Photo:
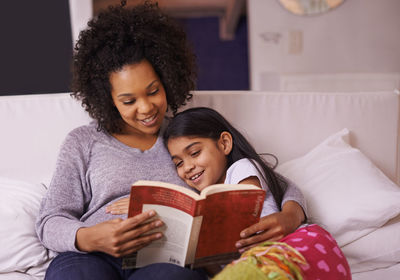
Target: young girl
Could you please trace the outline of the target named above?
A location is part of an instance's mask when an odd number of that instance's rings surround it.
[[[315,224],[301,227],[295,232],[285,237],[270,235],[264,226],[263,221],[281,208],[285,208],[287,203],[291,203],[285,197],[285,190],[290,182],[275,172],[256,152],[246,139],[217,112],[208,108],[192,108],[176,115],[169,124],[163,135],[165,144],[177,169],[178,175],[190,186],[200,191],[210,185],[215,183],[238,184],[253,184],[267,191],[260,222],[256,225],[242,231],[241,238],[236,245],[241,252],[254,246],[263,241],[273,241],[279,239],[297,250],[296,255],[300,260],[297,264],[301,269],[305,279],[322,279],[326,280],[351,279],[349,267],[343,254],[330,234]],[[283,251],[282,256],[287,256],[289,252],[286,247],[280,247]],[[275,248],[281,244],[267,243]],[[305,257],[307,263],[301,261],[301,255]],[[276,272],[268,269],[268,273]]]

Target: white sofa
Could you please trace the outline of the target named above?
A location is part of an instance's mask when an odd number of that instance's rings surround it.
[[[282,93],[239,91],[195,92],[193,101],[187,106],[209,106],[218,110],[249,138],[260,153],[271,152],[279,158],[278,171],[295,181],[303,191],[308,203],[308,216],[329,230],[333,234],[347,257],[351,267],[353,279],[362,280],[381,278],[386,279],[398,279],[400,272],[400,217],[399,110],[399,94],[394,92],[344,93]],[[59,147],[68,131],[75,127],[90,122],[89,118],[78,103],[67,94],[47,94],[43,95],[7,96],[0,97],[0,249],[0,279],[42,279],[46,268],[54,255],[39,244],[34,231],[34,220],[39,204],[51,177]]]

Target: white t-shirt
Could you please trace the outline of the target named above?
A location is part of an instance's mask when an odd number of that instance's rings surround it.
[[[229,167],[227,171],[225,180],[224,184],[237,184],[243,180],[247,178],[252,176],[256,176],[259,180],[263,189],[266,190],[266,194],[261,215],[261,217],[277,212],[280,212],[273,197],[266,183],[259,172],[249,159],[245,158],[239,160],[235,162]],[[288,186],[283,198],[281,207],[288,201],[291,200],[295,201],[300,204],[304,211],[306,211],[305,200],[303,195],[296,185],[288,180]]]

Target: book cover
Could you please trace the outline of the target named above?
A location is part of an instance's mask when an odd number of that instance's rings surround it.
[[[128,217],[133,216],[150,209],[154,209],[165,225],[162,229],[164,236],[161,240],[156,241],[138,252],[134,260],[136,267],[159,262],[168,262],[183,266],[189,264],[196,267],[214,263],[227,263],[239,255],[235,246],[236,241],[240,239],[239,233],[249,226],[258,222],[265,195],[265,191],[255,186],[242,184],[234,185],[219,184],[207,187],[199,194],[192,190],[184,187],[161,182],[149,181],[139,181],[132,185]]]

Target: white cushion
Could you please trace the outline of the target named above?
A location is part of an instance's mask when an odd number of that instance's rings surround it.
[[[343,252],[346,256],[353,273],[368,271],[388,267],[400,262],[400,215],[391,220],[383,226],[361,238],[350,243],[341,248]]]
[[[81,125],[89,123],[90,119],[83,109],[79,102],[69,96],[69,94],[44,94],[38,95],[4,96],[0,98],[0,130],[4,132],[1,139],[0,152],[1,157],[0,162],[0,172],[1,176],[34,183],[39,182],[48,182],[53,174],[56,161],[60,146],[64,140],[68,132]]]
[[[375,230],[400,213],[400,188],[383,174],[371,161],[358,150],[348,145],[349,132],[347,128],[343,130],[331,136],[305,155],[280,165],[277,169],[278,172],[295,182],[303,192],[308,206],[308,217],[328,230],[335,238],[341,247]]]
[[[35,273],[42,274],[37,276],[43,276],[49,261],[53,255],[40,243],[35,231],[35,220],[39,210],[41,200],[46,191],[44,185],[23,182],[0,177],[0,273],[16,271],[26,272],[30,267],[35,267]]]

